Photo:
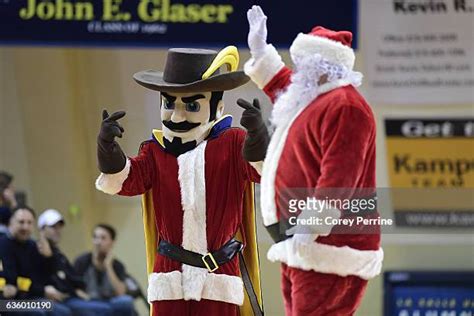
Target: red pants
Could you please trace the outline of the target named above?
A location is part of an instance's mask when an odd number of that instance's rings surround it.
[[[211,316],[216,315],[235,316],[239,316],[239,306],[233,304],[216,301],[206,300],[197,301],[189,300],[191,301],[179,300],[167,300],[163,301],[153,301],[153,316]]]
[[[367,285],[367,281],[355,276],[342,277],[337,275],[319,273],[312,271],[305,271],[282,264],[281,269],[281,284],[283,293],[286,316],[346,316],[354,314],[361,301]]]

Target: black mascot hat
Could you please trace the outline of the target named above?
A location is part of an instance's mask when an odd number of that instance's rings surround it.
[[[223,91],[234,89],[250,81],[243,71],[237,71],[239,60],[239,55],[236,46],[229,46],[218,52],[213,50],[184,48],[173,48],[168,50],[165,69],[164,72],[153,70],[142,71],[134,74],[133,78],[139,84],[149,89],[173,93]],[[220,66],[227,65],[228,72],[224,73],[220,73]]]

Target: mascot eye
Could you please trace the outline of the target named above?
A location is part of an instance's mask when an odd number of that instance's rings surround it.
[[[175,107],[175,103],[173,102],[169,102],[168,99],[164,98],[162,100],[162,107],[163,105],[164,109],[169,110],[173,110]]]
[[[200,106],[199,102],[196,101],[192,102],[186,103],[186,111],[191,112],[199,112],[200,108]]]

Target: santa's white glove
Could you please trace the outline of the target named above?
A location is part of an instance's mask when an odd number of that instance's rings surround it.
[[[294,251],[294,253],[297,257],[304,258],[309,252],[311,245],[313,245],[318,236],[317,234],[309,233],[295,233],[291,239],[292,247]]]
[[[248,44],[252,57],[257,60],[264,55],[267,44],[267,29],[266,22],[267,18],[263,12],[260,6],[255,5],[250,9],[248,10],[247,15],[249,26],[248,40]]]
[[[310,244],[314,242],[318,236],[317,234],[309,233],[295,233],[292,238],[292,242],[296,245],[298,246],[308,244]]]
[[[292,243],[293,243],[296,249],[303,245],[309,244],[314,242],[318,235],[314,229],[315,227],[297,224],[286,231],[287,236],[293,235],[292,239]],[[297,218],[299,220],[297,221],[308,220],[315,215],[315,212],[304,208]]]
[[[306,225],[296,225],[287,230],[286,233],[288,235],[293,235],[292,240],[296,250],[303,246],[308,245],[314,242],[318,236],[328,236],[331,232],[333,225],[325,223],[325,217],[329,217],[338,219],[340,218],[340,214],[339,210],[335,209],[327,208],[319,211],[306,208],[298,215],[297,220],[300,222],[306,222]],[[311,218],[320,218],[320,224],[315,223],[311,223]]]

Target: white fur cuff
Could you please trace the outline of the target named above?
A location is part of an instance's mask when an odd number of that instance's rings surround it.
[[[276,49],[273,45],[270,44],[266,46],[265,53],[261,57],[256,60],[252,58],[245,63],[244,68],[245,72],[260,89],[263,89],[271,80],[284,66],[281,57],[278,53]]]
[[[242,305],[244,300],[243,283],[240,277],[222,274],[207,273],[202,291],[198,297],[192,299],[197,301],[205,299],[224,302],[238,305]],[[179,270],[166,273],[153,273],[149,275],[148,298],[149,302],[165,300],[177,300],[184,299],[183,288],[192,286],[192,284],[187,284]],[[188,281],[192,283],[193,279]]]
[[[153,273],[149,275],[148,283],[148,302],[159,300],[176,300],[183,299],[183,292],[181,284],[182,277],[180,271],[174,271],[167,273]]]
[[[240,277],[222,274],[209,273],[203,288],[202,298],[205,299],[225,302],[230,303],[237,305],[242,305],[244,301],[244,292],[242,279]]]
[[[113,174],[107,174],[101,173],[96,180],[95,185],[97,189],[105,193],[112,195],[116,194],[121,191],[123,184],[128,177],[130,171],[131,165],[130,160],[131,159],[127,158],[125,166],[123,170],[117,173]]]
[[[366,251],[354,249],[347,246],[339,247],[314,242],[303,246],[295,244],[291,239],[287,239],[272,246],[267,253],[267,258],[273,262],[277,261],[286,263],[289,266],[308,271],[312,270],[317,272],[345,276],[354,275],[367,280],[377,276],[381,271],[384,254],[382,248],[372,251],[366,250]],[[300,246],[300,249],[295,249]]]

